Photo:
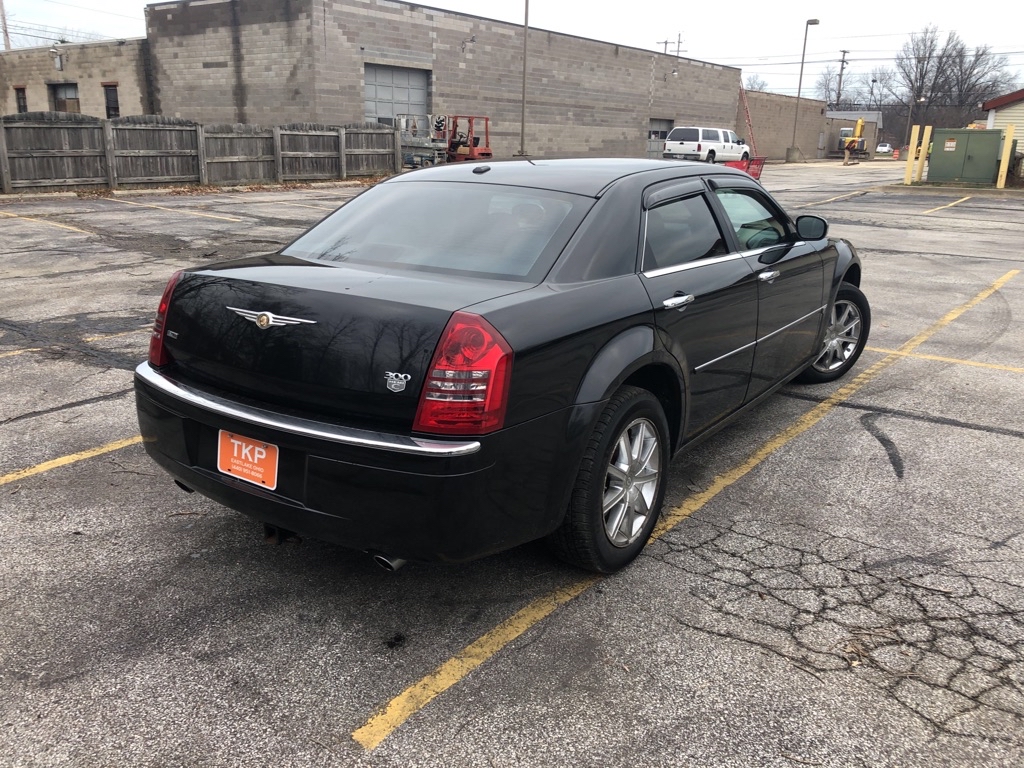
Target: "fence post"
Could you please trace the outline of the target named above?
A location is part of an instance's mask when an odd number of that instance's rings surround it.
[[[338,129],[339,147],[339,170],[340,178],[343,180],[347,178],[346,134],[346,129],[343,127]]]
[[[205,137],[204,130],[202,125],[196,125],[195,130],[197,153],[198,177],[198,183],[202,186],[208,186],[208,172],[205,148]]]
[[[113,126],[109,120],[103,120],[102,125],[106,161],[107,179],[108,187],[112,191],[117,189],[116,156],[115,151]]]
[[[12,184],[9,160],[7,150],[5,127],[2,119],[0,119],[0,190],[4,194],[12,194]]]
[[[395,130],[393,135],[394,147],[394,158],[395,162],[394,169],[395,174],[402,172],[403,163],[400,130]]]
[[[283,164],[282,149],[281,132],[280,127],[276,126],[273,129],[273,145],[275,168],[275,177],[277,182],[280,183],[284,181],[283,176]]]

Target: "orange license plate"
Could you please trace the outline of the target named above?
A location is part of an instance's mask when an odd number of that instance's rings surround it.
[[[233,433],[220,430],[218,445],[218,471],[270,490],[276,489],[278,476],[278,446],[255,440]]]

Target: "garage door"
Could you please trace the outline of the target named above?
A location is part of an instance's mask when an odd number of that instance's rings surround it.
[[[365,118],[372,122],[381,119],[385,121],[400,114],[427,114],[427,97],[428,71],[366,64],[365,69]]]

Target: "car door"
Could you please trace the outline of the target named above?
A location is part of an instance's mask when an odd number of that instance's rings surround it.
[[[689,180],[649,190],[644,201],[641,278],[654,306],[656,324],[662,339],[687,375],[687,438],[710,427],[743,405],[752,364],[757,318],[757,286],[755,277],[744,257],[731,252],[713,213],[706,188],[700,180]]]
[[[800,240],[788,217],[759,185],[745,179],[723,179],[711,180],[715,200],[734,239],[734,255],[741,257],[756,275],[758,298],[757,341],[750,384],[746,399],[751,400],[804,367],[817,351],[823,320],[826,288],[823,259],[815,244]]]
[[[744,145],[740,141],[736,133],[732,131],[723,131],[723,134],[726,136],[729,143],[727,151],[729,156],[728,160],[740,160],[745,149]]]

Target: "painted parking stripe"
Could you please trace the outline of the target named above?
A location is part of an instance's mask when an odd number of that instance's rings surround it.
[[[268,204],[289,206],[326,211],[336,211],[337,206],[333,207],[319,206],[306,204],[288,203],[274,202],[276,203],[268,203]]]
[[[926,360],[981,368],[1019,373],[1024,373],[1024,368],[991,363],[917,353],[906,353],[896,350],[866,346],[864,350],[868,351],[886,354],[894,354],[916,359]]]
[[[872,190],[859,190],[857,191],[843,194],[820,201],[808,203],[800,205],[790,206],[793,208],[802,208],[815,206],[851,197],[865,194]]]
[[[108,198],[113,202],[159,210],[180,214],[214,219],[232,222],[242,222],[242,219],[198,212],[180,208],[174,208],[150,204],[141,203],[113,198]]]
[[[92,232],[67,225],[61,224],[43,219],[23,216],[0,211],[0,215],[25,221],[47,225],[84,234],[91,235],[96,234]]]
[[[40,351],[40,348],[26,348],[24,349],[19,349],[6,352],[0,353],[0,359],[10,357],[16,356],[27,353],[31,352]]]
[[[142,436],[137,436],[65,456],[35,465],[35,466],[0,476],[0,486],[72,464],[101,455],[119,450],[142,442]]]
[[[968,200],[972,199],[972,196],[967,196],[951,203],[928,210],[924,211],[924,214],[929,214],[941,210],[955,206]]]
[[[373,750],[410,717],[494,656],[503,648],[563,605],[582,594],[603,579],[593,576],[581,579],[534,602],[465,648],[461,652],[394,698],[352,734],[353,740],[368,750]],[[653,535],[654,540],[661,537],[759,465],[775,452],[818,423],[837,406],[850,398],[889,367],[901,359],[903,354],[893,353],[878,361],[763,445],[746,461],[714,479],[710,486],[663,516]],[[969,301],[951,311],[900,347],[899,353],[910,353],[967,311],[991,296],[1021,271],[1013,269]]]

